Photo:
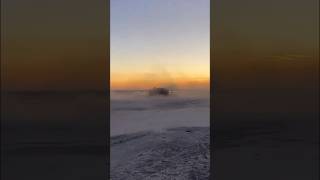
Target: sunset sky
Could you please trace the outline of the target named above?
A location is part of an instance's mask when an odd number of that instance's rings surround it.
[[[212,14],[210,23],[210,13],[209,0],[111,0],[110,36],[111,40],[111,63],[111,84],[113,88],[146,88],[157,85],[180,85],[192,87],[203,87],[208,82],[209,74],[209,26],[211,26],[211,38],[213,42],[211,58],[211,63],[214,67],[214,77],[218,87],[279,87],[288,88],[315,87],[318,79],[319,65],[319,0],[268,0],[248,0],[238,1],[234,0],[212,1],[211,10]],[[108,54],[109,31],[106,1],[94,0],[89,3],[85,0],[2,0],[2,27],[1,68],[2,88],[13,90],[62,90],[105,89],[107,84],[109,59]]]
[[[35,91],[50,90],[68,91],[73,90],[101,90],[106,88],[108,58],[106,53],[108,49],[108,38],[109,34],[108,30],[107,1],[92,0],[89,4],[87,0],[31,0],[27,1],[23,0],[3,0],[1,4],[1,24],[1,39],[2,43],[1,50],[1,67],[2,89],[18,91],[25,90]]]
[[[210,73],[209,65],[210,57],[210,36],[210,11],[209,0],[134,0],[111,0],[111,32],[110,36],[111,40],[111,47],[110,51],[111,55],[110,65],[111,77],[111,88],[116,89],[134,89],[149,88],[155,86],[174,86],[182,88],[206,87],[209,81]]]

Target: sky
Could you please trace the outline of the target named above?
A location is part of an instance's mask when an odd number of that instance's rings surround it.
[[[109,63],[107,54],[108,46],[108,21],[106,1],[96,0],[91,0],[89,4],[87,0],[31,0],[27,1],[21,0],[1,0],[1,39],[2,43],[1,50],[1,67],[2,89],[17,91],[46,91],[57,90],[61,91],[86,90],[101,90],[106,88],[107,80],[107,66]]]
[[[319,61],[319,0],[241,0],[214,0],[211,4],[211,18],[209,18],[209,0],[111,0],[111,28],[111,45],[110,49],[111,57],[110,63],[111,85],[118,88],[148,88],[155,85],[163,84],[171,86],[178,85],[186,87],[203,87],[209,76],[209,64],[213,65],[212,78],[220,89],[225,87],[232,88],[246,87],[295,89],[300,88],[316,89],[318,85]],[[96,89],[100,90],[107,87],[109,58],[108,53],[109,33],[106,1],[96,0],[87,1],[83,0],[2,0],[1,13],[1,77],[2,89],[19,90],[77,90]],[[211,57],[209,53],[209,39],[212,40]],[[209,25],[211,30],[211,39],[209,35]]]
[[[317,85],[317,79],[319,71],[319,0],[307,0],[303,1],[299,0],[245,0],[241,1],[231,0],[224,0],[222,1],[213,1],[211,10],[212,14],[211,20],[212,34],[212,54],[215,78],[217,88],[244,88],[287,89],[291,92],[293,89],[310,88],[315,88]]]
[[[211,23],[212,37],[211,62],[213,66],[213,77],[215,93],[214,100],[215,104],[214,108],[216,112],[307,112],[317,112],[319,105],[319,19],[319,0],[245,0],[213,0],[211,5]]]
[[[178,88],[203,88],[208,86],[210,75],[210,7],[209,0],[133,0],[111,0],[111,17],[110,22],[111,32],[110,36],[111,40],[110,58],[111,84],[111,88],[116,89],[140,89],[149,88],[155,86],[174,86]]]

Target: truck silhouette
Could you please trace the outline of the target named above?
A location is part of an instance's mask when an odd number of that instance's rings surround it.
[[[169,89],[163,88],[159,87],[161,88],[153,87],[155,88],[150,89],[148,92],[150,96],[156,96],[158,95],[162,96],[166,96],[170,95],[170,93]]]

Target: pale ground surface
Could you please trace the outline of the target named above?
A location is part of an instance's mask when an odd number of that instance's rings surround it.
[[[146,179],[163,180],[183,180],[202,179],[204,180],[209,178],[209,166],[210,162],[209,149],[210,136],[209,129],[209,101],[208,92],[196,92],[181,91],[171,96],[165,97],[150,97],[141,91],[136,92],[123,92],[111,94],[111,146],[110,165],[111,179],[116,180],[142,180]]]
[[[112,138],[111,145],[111,179],[116,180],[124,179],[137,180],[151,179],[158,180],[170,180],[174,179],[178,180],[209,179],[209,163],[210,159],[209,142],[210,137],[209,132],[209,128],[178,128],[174,129],[170,129],[164,132],[158,133],[150,132],[119,136]]]

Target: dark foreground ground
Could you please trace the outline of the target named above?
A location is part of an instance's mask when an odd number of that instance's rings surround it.
[[[182,129],[175,129],[162,133],[145,133],[116,137],[112,139],[111,157],[111,179],[208,179],[207,168],[206,163],[211,162],[211,179],[222,180],[244,179],[257,180],[283,179],[294,180],[315,180],[319,179],[319,126],[318,113],[314,112],[302,113],[273,113],[219,113],[215,115],[212,149],[213,151],[213,161],[206,159],[208,151],[203,150],[206,146],[206,142],[208,137],[208,130],[202,129],[192,130]]]
[[[108,169],[106,160],[107,156],[105,118],[105,102],[100,96],[92,95],[71,98],[67,99],[63,96],[59,98],[37,98],[43,96],[24,96],[20,98],[14,95],[14,99],[9,98],[3,109],[1,127],[1,151],[1,179],[8,180],[24,179],[47,180],[66,179],[70,180],[105,179]],[[232,180],[236,179],[257,180],[317,180],[319,176],[319,112],[295,113],[227,113],[212,114],[214,119],[213,129],[214,141],[212,148],[213,155],[212,168],[212,177],[217,180]],[[184,129],[176,129],[161,133],[147,133],[130,138],[124,136],[112,139],[111,156],[117,157],[121,155],[122,151],[132,151],[134,156],[125,155],[120,157],[132,159],[126,165],[115,159],[111,159],[113,165],[111,177],[115,179],[129,179],[139,177],[144,173],[152,179],[163,178],[165,172],[177,178],[207,178],[204,164],[208,162],[203,149],[207,144],[203,143],[209,138],[207,130],[195,130],[188,132]],[[129,145],[139,143],[134,146]],[[173,156],[176,152],[178,156]]]
[[[42,180],[86,180],[90,179],[95,180],[104,179],[107,175],[106,166],[106,139],[106,110],[105,95],[102,93],[88,92],[84,93],[66,92],[28,92],[24,93],[11,93],[1,96],[1,180],[17,180],[21,179]]]
[[[317,113],[221,113],[215,115],[214,129],[213,162],[214,179],[221,180],[245,179],[256,180],[254,179],[265,180],[269,180],[273,179],[278,180],[315,180],[319,179],[319,122]]]

